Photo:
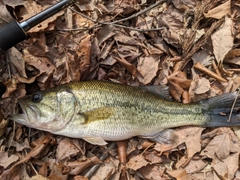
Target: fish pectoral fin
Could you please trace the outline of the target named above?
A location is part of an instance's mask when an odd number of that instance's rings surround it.
[[[173,129],[168,129],[164,130],[156,134],[144,136],[141,136],[141,137],[150,139],[151,140],[155,141],[161,144],[176,144],[178,141],[178,137]]]
[[[107,142],[101,137],[83,137],[85,138],[81,138],[88,142],[92,144],[97,145],[103,146],[107,144]]]
[[[78,114],[84,117],[85,117],[85,121],[84,124],[88,124],[94,122],[107,119],[114,115],[115,111],[116,110],[112,107],[101,107],[97,108],[81,113]]]

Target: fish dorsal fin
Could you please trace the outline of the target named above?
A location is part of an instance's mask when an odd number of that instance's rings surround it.
[[[107,144],[107,142],[101,137],[83,137],[85,138],[81,138],[83,139],[91,144],[96,145],[98,145],[103,146]]]
[[[168,86],[158,85],[154,86],[139,86],[139,88],[145,91],[147,91],[161,97],[162,98],[166,99],[164,100],[172,101],[172,99],[169,93],[169,89]]]

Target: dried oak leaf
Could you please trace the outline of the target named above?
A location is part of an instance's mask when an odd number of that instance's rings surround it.
[[[232,14],[231,13],[231,1],[229,0],[224,3],[216,7],[215,7],[207,12],[208,13],[204,13],[204,16],[208,18],[211,17],[211,18],[220,19],[225,16],[228,15]]]
[[[56,157],[58,162],[64,159],[68,159],[72,156],[75,156],[78,152],[79,154],[79,151],[72,141],[70,141],[72,140],[68,138],[67,138],[60,139],[60,142],[58,144],[56,151]]]
[[[15,165],[11,167],[11,168],[4,171],[3,172],[0,176],[0,179],[5,180],[16,180],[23,179],[25,180],[30,179],[30,178],[26,171],[26,166],[24,163],[23,165],[19,165],[15,166]]]
[[[197,79],[196,86],[193,90],[194,93],[199,94],[203,94],[210,90],[210,84],[209,80],[203,77],[199,77],[199,79]]]
[[[112,51],[111,56],[116,60],[131,73],[133,77],[136,77],[137,76],[137,72],[138,72],[136,67],[132,64],[127,61],[127,60],[122,57],[121,56],[118,52],[119,51],[116,50]]]
[[[2,25],[6,23],[7,22],[11,21],[13,18],[10,13],[7,9],[6,4],[5,6],[5,2],[1,1],[0,2],[0,25]]]
[[[27,76],[25,70],[25,61],[22,54],[14,47],[12,47],[12,48],[8,50],[9,56],[9,58],[12,64],[14,65],[18,72],[21,77],[27,78]]]
[[[220,178],[221,179],[227,180],[229,179],[233,179],[236,172],[238,168],[238,166],[239,152],[237,153],[231,154],[227,157],[226,158],[221,160],[216,157],[214,159],[212,163],[212,166],[213,168]]]
[[[11,164],[17,161],[19,158],[18,156],[13,154],[10,156],[8,156],[8,152],[0,152],[0,166],[4,167],[5,168],[6,168]]]
[[[6,90],[4,94],[3,93],[2,98],[5,98],[10,96],[12,92],[13,93],[17,88],[17,80],[15,78],[11,78],[11,79],[5,82],[4,85],[6,86]]]
[[[23,142],[20,143],[13,140],[12,139],[11,146],[11,147],[15,147],[17,152],[22,151],[24,149],[29,149],[30,148],[29,143],[27,138],[26,137],[23,141]]]
[[[140,154],[140,155],[135,156],[128,161],[126,165],[126,167],[130,169],[137,170],[149,164],[149,162],[145,160],[144,156]]]
[[[25,5],[26,1],[24,0],[2,0],[3,3],[14,8],[17,6]]]
[[[230,154],[231,150],[231,139],[230,134],[225,132],[226,133],[224,133],[220,135],[215,136],[209,143],[205,148],[205,149],[202,150],[201,155],[205,155],[210,158],[214,159],[215,155],[221,160],[226,158]]]
[[[193,159],[192,158],[189,162],[184,168],[188,174],[191,173],[200,172],[203,168],[207,166],[208,163],[207,162],[202,160],[203,159],[196,159],[198,160]]]
[[[156,76],[158,69],[159,60],[160,56],[158,55],[149,55],[151,56],[144,57],[140,57],[138,63],[137,69],[138,71],[142,76],[142,77],[140,76],[138,77],[139,81],[143,83],[143,84],[147,84],[151,82],[154,77]]]
[[[138,170],[138,174],[139,172],[145,179],[158,180],[162,179],[162,177],[164,173],[164,168],[159,166],[153,165],[146,165],[148,166],[142,167],[142,168]]]
[[[234,38],[232,34],[232,29],[233,23],[232,19],[226,16],[224,24],[215,32],[213,33],[211,37],[213,46],[213,52],[218,63],[219,64],[221,64],[223,61],[228,52],[232,49],[234,42]]]
[[[115,164],[114,165],[114,160],[110,158],[108,159],[107,159],[105,163],[102,165],[100,167],[97,171],[94,176],[92,176],[91,180],[109,179],[110,179],[111,176],[116,172],[117,168]]]
[[[96,37],[98,41],[98,45],[101,46],[101,44],[116,34],[115,31],[115,27],[112,25],[108,25],[102,28],[96,33]]]
[[[71,169],[69,173],[71,175],[76,175],[80,174],[84,171],[90,167],[94,166],[94,165],[102,163],[102,161],[96,156],[91,157],[86,159],[78,159],[77,161],[73,161],[69,162],[66,163],[68,167],[72,168]]]
[[[184,180],[188,179],[188,176],[185,170],[184,169],[180,169],[178,170],[172,170],[174,171],[167,170],[167,173],[171,176],[177,179],[178,180]]]

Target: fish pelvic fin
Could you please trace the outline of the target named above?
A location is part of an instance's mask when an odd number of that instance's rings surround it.
[[[224,126],[228,127],[235,126],[240,126],[240,96],[239,92],[232,92],[234,93],[229,93],[218,96],[205,100],[200,101],[200,105],[201,103],[203,107],[203,112],[205,116],[206,123],[202,126],[205,127],[219,127]]]
[[[174,145],[178,143],[178,138],[179,140],[178,136],[173,129],[167,129],[165,130],[164,130],[156,134],[149,135],[139,136],[142,138],[146,138],[161,144],[167,144]]]
[[[98,145],[103,146],[109,144],[101,137],[83,137],[85,138],[81,138],[83,139],[91,144],[96,145]]]

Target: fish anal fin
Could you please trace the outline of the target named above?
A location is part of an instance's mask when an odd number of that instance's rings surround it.
[[[96,145],[98,145],[103,146],[107,144],[107,142],[101,137],[83,137],[85,138],[81,138],[83,139],[91,144]]]
[[[144,136],[141,136],[141,137],[150,139],[151,140],[152,140],[161,144],[168,144],[173,145],[177,144],[178,140],[178,136],[177,135],[173,129],[167,129],[165,130],[164,130],[156,134]]]

